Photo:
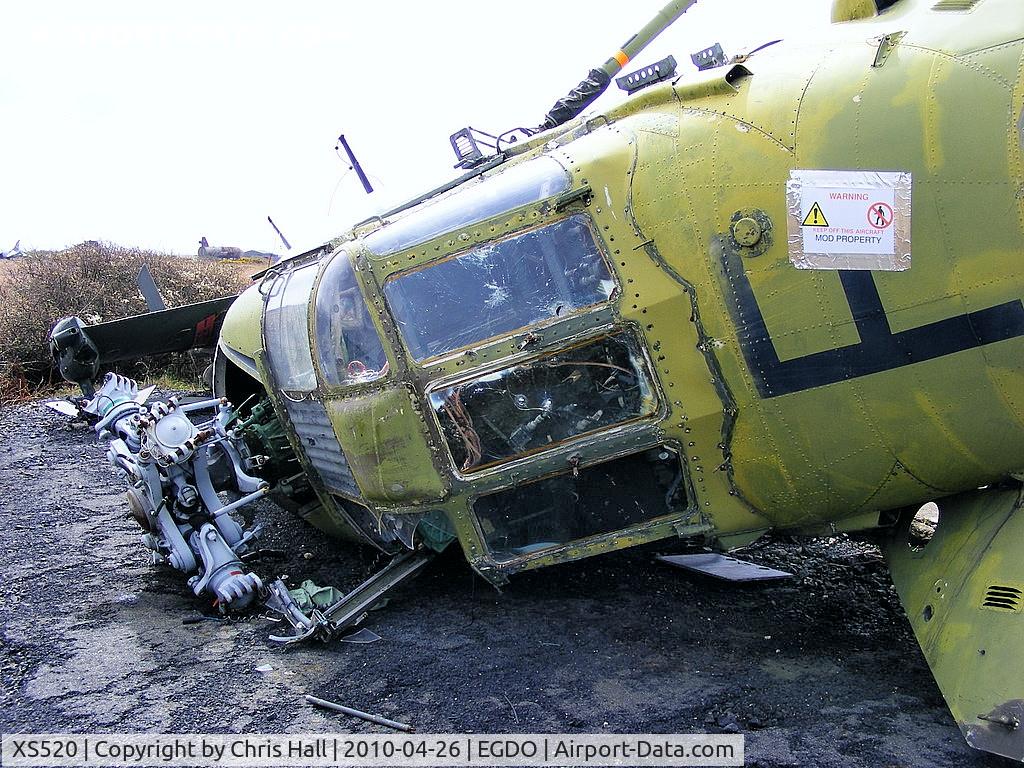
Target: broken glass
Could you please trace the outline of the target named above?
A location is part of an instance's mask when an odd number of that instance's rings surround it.
[[[472,249],[466,253],[395,278],[385,285],[385,295],[411,355],[418,360],[440,355],[527,327],[535,323],[569,315],[612,298],[617,289],[585,215],[579,214],[531,231]]]
[[[628,333],[604,337],[543,358],[510,367],[430,393],[429,398],[455,463],[463,471],[474,471],[514,457],[552,447],[563,441],[653,414],[657,407],[655,392],[637,343]]]
[[[677,453],[665,447],[656,447],[642,452],[495,493],[479,498],[474,505],[474,512],[492,556],[500,560],[512,559],[597,535],[620,531],[654,519],[681,514],[689,507],[682,466]]]
[[[369,382],[383,377],[388,372],[388,363],[380,338],[371,318],[357,280],[349,254],[342,250],[334,256],[327,266],[317,291],[315,313],[318,362],[327,385],[335,386]]]

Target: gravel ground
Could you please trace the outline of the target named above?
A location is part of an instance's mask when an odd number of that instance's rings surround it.
[[[726,585],[655,563],[652,549],[629,551],[517,576],[501,594],[475,576],[456,553],[439,558],[367,622],[383,639],[367,646],[338,643],[276,649],[265,638],[274,626],[262,618],[182,624],[205,608],[172,570],[150,566],[123,502],[123,479],[107,465],[91,431],[35,404],[0,411],[0,556],[2,563],[0,658],[3,696],[0,731],[307,732],[362,732],[379,728],[312,708],[301,699],[306,692],[414,724],[419,732],[734,732],[745,733],[748,766],[1004,768],[1012,764],[966,747],[928,671],[875,547],[844,538],[813,542],[767,541],[750,548],[745,557],[796,572],[796,579],[772,585]],[[326,541],[316,530],[267,503],[255,513],[268,524],[263,546],[289,546],[289,559],[257,566],[264,577],[286,572],[294,584],[307,577],[348,589],[381,564],[370,551]]]

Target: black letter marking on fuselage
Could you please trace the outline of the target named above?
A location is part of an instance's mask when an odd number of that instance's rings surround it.
[[[860,343],[784,361],[779,360],[739,255],[727,251],[722,258],[726,277],[734,298],[729,304],[737,329],[741,347],[761,397],[770,398],[839,382],[933,359],[969,349],[1024,335],[1024,304],[1017,300],[896,333],[892,333],[871,272],[838,270],[838,274],[860,337]]]

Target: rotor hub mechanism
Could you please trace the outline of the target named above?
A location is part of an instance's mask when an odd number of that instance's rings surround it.
[[[177,409],[166,412],[166,406],[161,403],[152,409],[153,418],[142,420],[140,426],[143,426],[142,442],[159,462],[169,464],[187,459],[193,455],[196,445],[199,431],[186,414]]]
[[[248,473],[252,468],[264,465],[266,457],[253,455],[239,430],[233,428],[236,412],[227,400],[213,399],[181,406],[175,398],[146,407],[136,381],[108,373],[100,389],[83,409],[97,418],[96,433],[109,442],[108,460],[125,474],[132,486],[127,491],[129,512],[146,532],[141,543],[152,552],[152,562],[168,564],[190,576],[189,583],[196,595],[209,594],[220,609],[249,607],[264,586],[261,579],[243,566],[241,557],[248,552],[260,528],[245,529],[230,513],[264,496],[269,490],[269,483]],[[213,416],[197,425],[188,413],[213,410]],[[215,464],[227,461],[228,471],[211,471]],[[238,497],[233,501],[224,501],[231,495]]]

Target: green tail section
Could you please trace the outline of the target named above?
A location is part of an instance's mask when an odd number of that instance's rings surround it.
[[[914,512],[905,515],[885,549],[894,582],[930,668],[967,742],[975,748],[1024,762],[1024,600],[1024,516],[1021,487],[982,489],[938,501],[940,520],[931,541],[920,547],[911,538],[910,524]]]

